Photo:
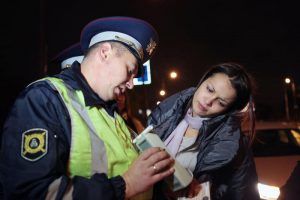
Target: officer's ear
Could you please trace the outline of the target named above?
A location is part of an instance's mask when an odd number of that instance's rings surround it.
[[[101,44],[100,45],[98,49],[98,53],[97,51],[99,58],[103,61],[105,61],[109,59],[112,54],[112,45],[110,43],[106,42],[105,42]]]

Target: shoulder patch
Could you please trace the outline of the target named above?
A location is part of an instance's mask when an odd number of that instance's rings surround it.
[[[44,129],[38,128],[33,128],[22,133],[22,139],[21,156],[25,159],[29,161],[36,161],[38,160],[47,154],[48,146],[48,131]]]

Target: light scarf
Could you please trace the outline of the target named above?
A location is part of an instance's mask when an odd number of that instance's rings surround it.
[[[192,114],[192,110],[190,107],[187,112],[184,118],[177,126],[174,130],[164,142],[170,154],[175,158],[176,155],[179,149],[181,142],[182,144],[183,137],[188,127],[189,126],[194,129],[199,130],[202,125],[203,121],[208,118],[202,118],[198,116],[193,117]]]

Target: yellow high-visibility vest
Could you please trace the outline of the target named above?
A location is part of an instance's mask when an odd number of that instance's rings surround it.
[[[54,90],[58,91],[69,113],[71,121],[71,145],[69,163],[69,168],[70,178],[77,175],[89,178],[95,173],[105,173],[108,177],[112,177],[123,174],[129,167],[138,155],[131,141],[131,135],[123,119],[115,112],[114,117],[112,117],[102,108],[87,106],[85,105],[83,93],[79,90],[75,90],[69,86],[60,79],[51,77],[45,78]]]

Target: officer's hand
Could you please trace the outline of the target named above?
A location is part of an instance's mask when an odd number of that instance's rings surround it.
[[[174,159],[170,157],[170,156],[166,151],[161,149],[157,147],[153,147],[148,149],[139,156],[133,163],[128,170],[128,171],[123,174],[124,179],[126,184],[126,198],[129,198],[143,192],[147,190],[155,183],[174,173],[175,169],[172,167],[174,163]]]

